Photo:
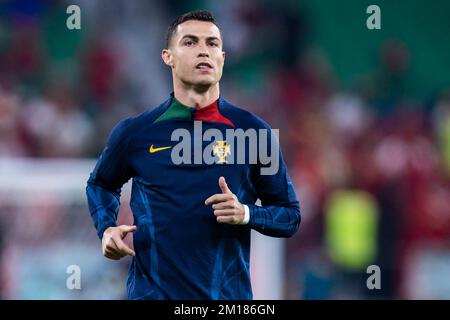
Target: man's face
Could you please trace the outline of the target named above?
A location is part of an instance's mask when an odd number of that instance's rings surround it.
[[[194,20],[189,20],[179,25],[171,40],[170,47],[162,52],[162,56],[165,63],[172,67],[173,75],[184,83],[191,85],[210,86],[216,84],[222,76],[225,54],[222,50],[222,42],[219,29],[214,23]]]

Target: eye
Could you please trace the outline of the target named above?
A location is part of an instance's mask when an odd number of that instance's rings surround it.
[[[209,45],[213,47],[218,47],[218,44],[214,42],[209,43]]]
[[[191,40],[188,40],[183,43],[187,46],[191,46],[195,43]]]

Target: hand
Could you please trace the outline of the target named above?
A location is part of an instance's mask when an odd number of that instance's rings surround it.
[[[217,222],[221,223],[236,224],[240,224],[244,221],[244,217],[245,213],[244,206],[240,203],[235,194],[234,195],[228,187],[224,177],[219,177],[219,186],[222,192],[221,194],[216,194],[208,198],[205,202],[206,206],[212,204],[212,208],[214,209],[214,214],[217,218]]]
[[[102,243],[102,247],[103,255],[108,258],[114,260],[118,260],[127,255],[135,256],[135,252],[125,244],[123,240],[129,232],[133,232],[137,229],[136,226],[121,225],[117,227],[110,227],[105,230],[103,234]]]

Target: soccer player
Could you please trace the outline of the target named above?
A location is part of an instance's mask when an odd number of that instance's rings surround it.
[[[300,208],[279,147],[276,152],[279,157],[279,168],[274,174],[263,174],[262,169],[268,165],[259,159],[254,163],[232,163],[226,158],[239,151],[230,147],[227,141],[217,141],[210,153],[217,157],[215,163],[174,161],[175,144],[172,136],[175,130],[182,129],[195,136],[196,124],[202,123],[202,133],[211,128],[225,134],[227,129],[262,129],[273,132],[265,122],[251,113],[231,104],[220,95],[219,84],[222,74],[225,56],[221,32],[211,14],[206,11],[194,11],[178,17],[168,28],[165,47],[161,55],[165,64],[171,68],[173,79],[173,92],[167,100],[157,107],[141,114],[121,121],[113,128],[106,146],[89,178],[86,189],[89,207],[105,257],[116,260],[128,255],[133,256],[128,276],[127,285],[129,299],[253,299],[249,272],[250,240],[251,228],[272,237],[290,237],[297,231],[300,223]],[[132,177],[131,207],[135,225],[116,225],[121,188]],[[133,231],[133,250],[124,243],[124,236]],[[268,144],[275,143],[270,133]],[[202,141],[202,151],[209,141]],[[254,205],[258,198],[263,206]],[[193,146],[195,142],[191,141],[186,145]],[[183,158],[192,156],[187,152]]]

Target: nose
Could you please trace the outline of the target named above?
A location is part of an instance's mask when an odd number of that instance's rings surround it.
[[[201,45],[200,44],[199,49],[198,57],[209,57],[209,55],[208,51],[206,47],[206,45]]]
[[[209,54],[206,52],[200,52],[198,55],[198,57],[209,57]]]

